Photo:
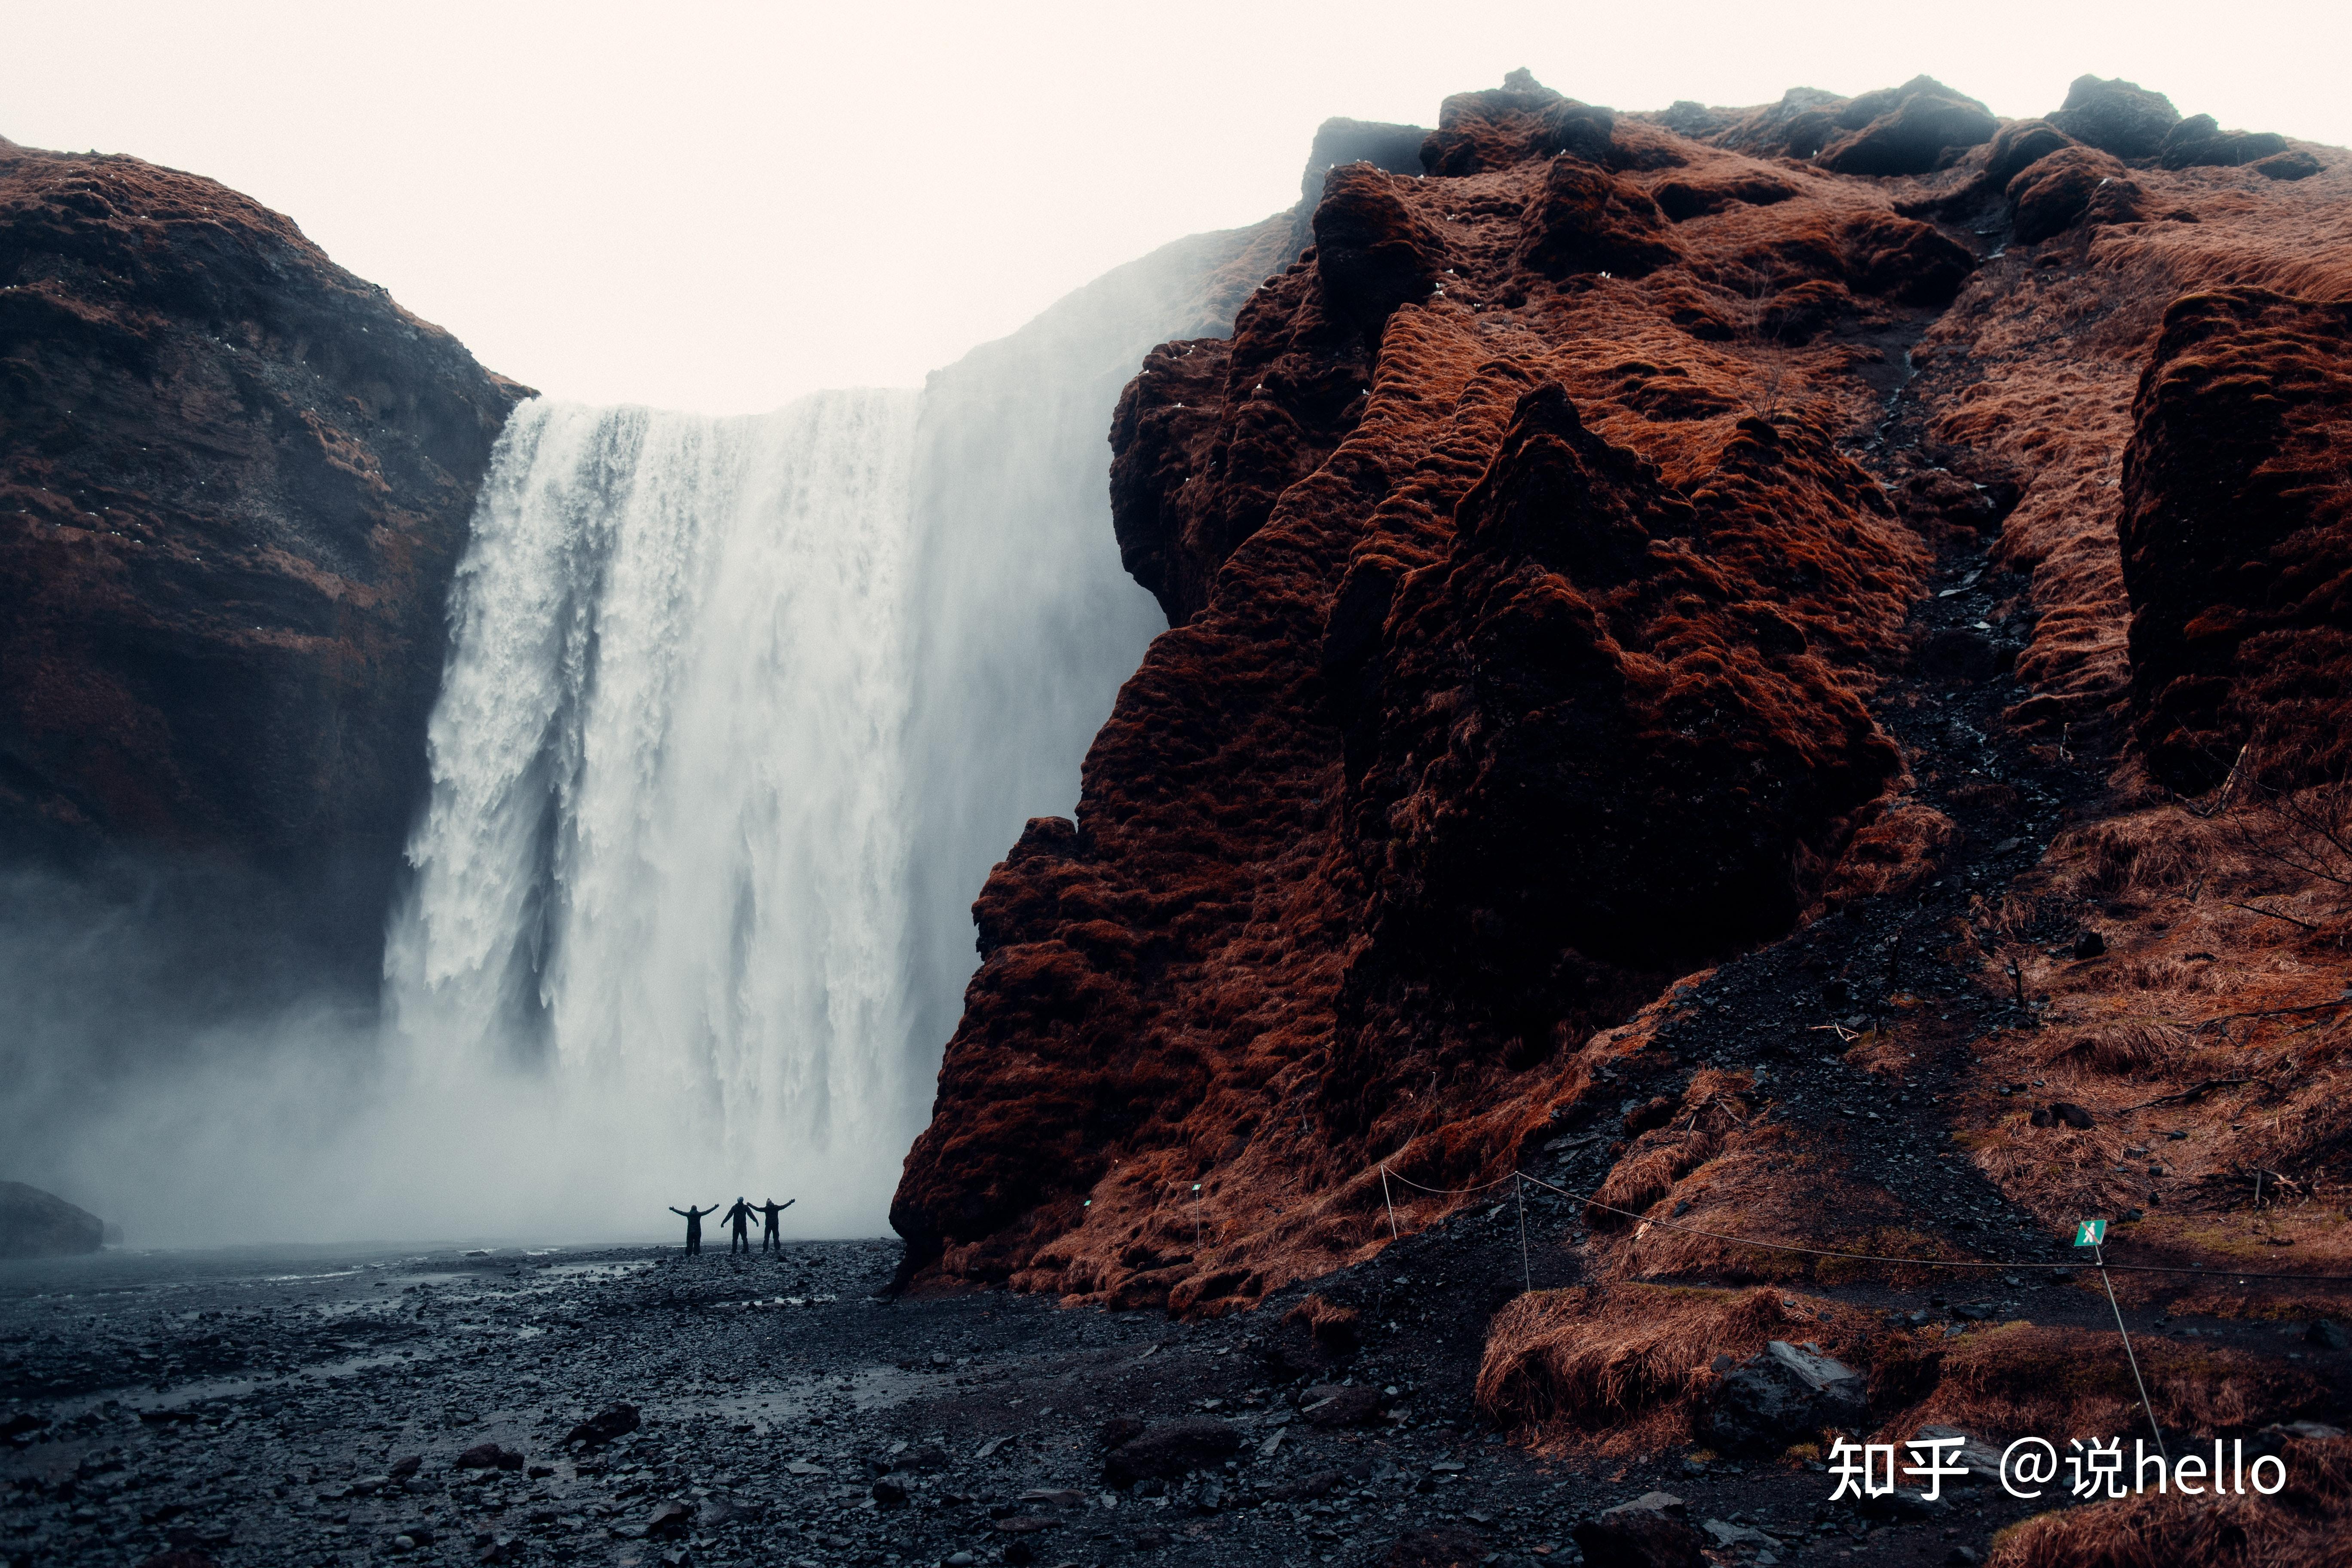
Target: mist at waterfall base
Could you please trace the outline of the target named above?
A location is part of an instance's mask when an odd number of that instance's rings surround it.
[[[1072,810],[1080,758],[1162,617],[1120,567],[1108,512],[1106,433],[1118,392],[1151,342],[1228,329],[1246,230],[1185,240],[1114,272],[913,389],[818,393],[766,416],[725,418],[532,401],[510,420],[484,485],[450,605],[451,653],[427,741],[433,784],[410,842],[408,886],[389,912],[379,995],[304,987],[300,956],[241,948],[238,887],[191,892],[179,872],[112,900],[27,875],[0,888],[0,970],[19,1019],[1,1054],[0,1129],[12,1170],[122,1226],[131,1246],[302,1240],[589,1240],[673,1235],[667,1205],[792,1198],[787,1236],[879,1234],[908,1143],[928,1119],[938,1062],[975,961],[969,906],[1027,817]]]

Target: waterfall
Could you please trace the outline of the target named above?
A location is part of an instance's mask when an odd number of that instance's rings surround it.
[[[644,1233],[670,1204],[793,1197],[799,1235],[878,1231],[908,1144],[928,1118],[935,1071],[974,962],[969,906],[1027,817],[1073,809],[1081,754],[1161,619],[1121,568],[1108,521],[1107,428],[1118,391],[1151,342],[1225,329],[1243,289],[1288,254],[1285,223],[1185,240],[1115,271],[912,390],[823,392],[766,416],[733,419],[533,401],[517,411],[498,447],[451,598],[451,652],[428,738],[432,793],[409,849],[413,882],[387,933],[385,1002],[397,1153],[364,1157],[432,1212],[495,1189],[506,1230]]]

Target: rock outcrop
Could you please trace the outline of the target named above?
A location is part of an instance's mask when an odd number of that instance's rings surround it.
[[[49,1257],[99,1252],[104,1241],[106,1226],[98,1217],[46,1191],[16,1181],[0,1182],[0,1258]]]
[[[302,918],[363,951],[379,939],[387,890],[424,780],[423,727],[441,674],[446,594],[492,442],[521,389],[482,370],[458,342],[331,263],[290,221],[215,183],[126,157],[57,154],[0,142],[0,838],[13,854],[77,858],[105,851],[153,851],[244,867],[296,889]]]
[[[999,1281],[1084,1301],[1214,1315],[1386,1246],[1392,1207],[1439,1213],[1617,1102],[1628,1058],[1691,1004],[1675,978],[1780,940],[1829,911],[1929,895],[1978,844],[1954,819],[1998,784],[1932,807],[1906,792],[1947,758],[1895,747],[1874,706],[1897,672],[1921,685],[1903,703],[2011,681],[2005,737],[2176,772],[2301,700],[2340,709],[2341,462],[2341,270],[2322,237],[2342,221],[2341,156],[2316,149],[2305,178],[2158,158],[2179,117],[2158,94],[2087,78],[2046,118],[2002,124],[1931,79],[1852,99],[1799,89],[1773,106],[1627,114],[1576,101],[1516,72],[1500,89],[1448,99],[1414,175],[1362,161],[1328,171],[1303,255],[1249,298],[1230,336],[1158,348],[1123,396],[1112,431],[1114,516],[1126,558],[1171,619],[1089,752],[1076,818],[1034,820],[974,906],[982,962],[893,1207],[914,1284]],[[1755,1079],[1687,1061],[1673,1081],[1628,1101],[1586,1220],[1633,1255],[1639,1219],[1740,1141]],[[1916,641],[1906,628],[1933,553],[1990,547],[2010,596]],[[1841,1224],[1888,1224],[1889,1199],[1842,1187]],[[1853,1006],[1864,983],[1841,977],[1821,994]]]
[[[2304,300],[2254,287],[2227,287],[2184,298],[2169,309],[2134,404],[2135,434],[2125,460],[2120,540],[2124,584],[2131,599],[2132,705],[2138,738],[2158,778],[2196,794],[2219,785],[2256,729],[2324,776],[2352,761],[2342,722],[2346,694],[2352,691],[2352,489],[2344,464],[2352,452],[2352,302]]]

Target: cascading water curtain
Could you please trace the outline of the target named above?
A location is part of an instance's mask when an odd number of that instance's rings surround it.
[[[872,1231],[929,1097],[907,1053],[908,722],[913,531],[908,503],[917,393],[839,391],[809,396],[772,416],[730,420],[536,402],[518,411],[497,453],[453,600],[453,651],[430,732],[432,797],[411,848],[415,881],[387,949],[387,1005],[408,1066],[419,1156],[501,1187],[541,1225],[737,1195],[797,1197],[806,1227]]]

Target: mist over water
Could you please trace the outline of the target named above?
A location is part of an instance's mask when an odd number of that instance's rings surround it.
[[[89,977],[42,957],[93,943],[44,926],[41,897],[1,911],[0,964],[39,1024],[40,1085],[0,1096],[8,1170],[123,1225],[132,1246],[269,1239],[598,1238],[669,1235],[668,1204],[795,1198],[789,1235],[877,1234],[908,1142],[928,1119],[938,1063],[974,963],[970,903],[1029,816],[1072,811],[1083,752],[1162,618],[1120,566],[1108,513],[1107,432],[1118,394],[1152,342],[1228,329],[1249,230],[1186,240],[1112,273],[914,389],[824,392],[766,416],[728,418],[535,401],[517,410],[496,451],[450,603],[451,652],[427,740],[432,784],[409,845],[410,881],[388,919],[381,997],[315,994],[281,983],[212,995],[199,1016],[177,1005],[198,970],[158,948],[138,994],[94,1006]]]

